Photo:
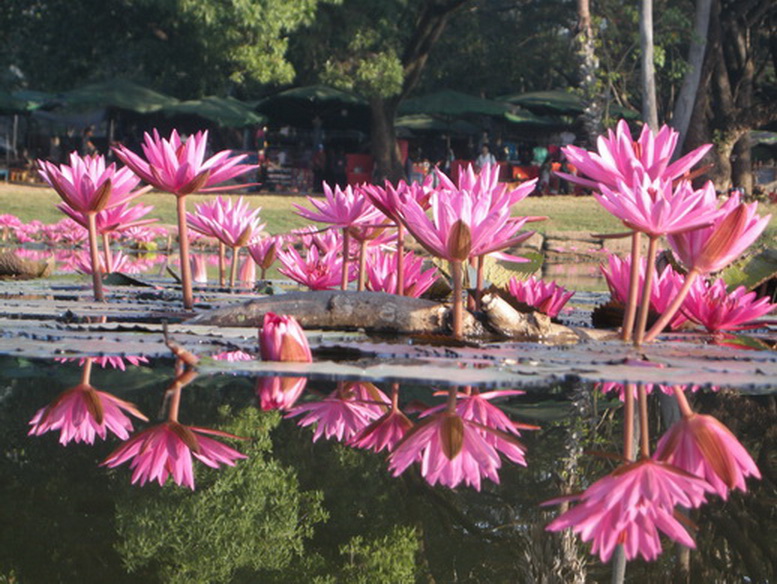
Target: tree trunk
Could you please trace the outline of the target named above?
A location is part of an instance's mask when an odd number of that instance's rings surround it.
[[[745,132],[733,146],[731,157],[731,180],[732,186],[742,188],[746,194],[752,194],[753,188],[752,162],[751,159],[751,142],[749,132]]]
[[[583,123],[587,136],[589,144],[594,145],[598,136],[602,133],[603,127],[602,122],[604,110],[600,93],[600,85],[597,73],[599,68],[599,62],[595,52],[595,41],[591,21],[589,0],[577,0],[577,9],[578,15],[577,34],[575,39],[576,49],[580,64],[582,99],[584,108],[583,117]]]
[[[689,48],[688,59],[689,68],[684,77],[680,92],[676,100],[670,124],[680,133],[675,154],[678,158],[683,150],[696,101],[704,64],[712,0],[697,0],[691,44]]]
[[[658,131],[658,117],[655,78],[653,31],[653,5],[652,0],[640,0],[641,9],[640,20],[641,70],[642,92],[642,116],[645,123],[654,131]]]
[[[405,175],[395,134],[394,123],[396,108],[396,100],[388,100],[374,96],[370,99],[371,121],[371,149],[375,163],[374,179],[377,184],[381,184],[385,179],[395,183],[399,180],[405,178]]]

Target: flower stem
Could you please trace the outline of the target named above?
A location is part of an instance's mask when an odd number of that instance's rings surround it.
[[[454,338],[461,338],[463,333],[463,301],[462,297],[463,279],[462,260],[451,260],[451,267],[453,282],[453,301],[452,324],[453,334]]]
[[[655,271],[655,262],[657,251],[658,236],[650,235],[646,265],[645,281],[643,286],[642,295],[637,322],[637,326],[634,341],[634,345],[637,347],[641,346],[644,338],[647,321],[650,309],[650,303],[653,281],[653,275]]]
[[[629,294],[625,308],[624,319],[622,327],[622,340],[626,342],[631,340],[635,320],[637,299],[639,291],[639,275],[641,244],[641,233],[636,231],[632,233],[631,258],[631,269],[629,287]]]
[[[90,385],[90,380],[93,362],[93,357],[86,357],[84,363],[81,376],[81,385]]]
[[[640,447],[640,454],[642,458],[646,458],[650,456],[649,441],[648,412],[647,394],[645,386],[643,383],[638,383],[640,422],[640,434],[641,438]]]
[[[188,230],[186,220],[186,213],[185,196],[177,196],[177,209],[181,273],[182,281],[183,303],[186,310],[192,310],[193,306],[192,277],[189,251]]]
[[[219,287],[226,287],[226,247],[223,242],[219,241],[218,245],[219,253]]]
[[[397,226],[397,285],[396,294],[402,296],[405,292],[405,287],[404,282],[405,278],[404,261],[404,237],[405,231],[404,224],[398,221]]]
[[[174,383],[171,389],[172,393],[168,413],[168,420],[170,421],[177,422],[178,420],[179,411],[182,389],[181,383]]]
[[[363,291],[365,287],[366,279],[366,257],[367,243],[366,239],[360,241],[359,256],[359,267],[358,280],[357,291]]]
[[[457,387],[451,387],[448,389],[448,393],[446,405],[446,411],[449,413],[455,413],[456,409],[457,399]]]
[[[481,310],[481,301],[483,289],[484,275],[484,262],[485,256],[481,255],[476,257],[476,272],[475,303],[476,310]]]
[[[343,240],[342,263],[341,290],[347,290],[348,286],[349,267],[350,245],[350,235],[347,228],[343,230]]]
[[[691,417],[694,413],[683,390],[683,386],[675,385],[673,388],[678,404],[681,413],[683,417],[687,418]]]
[[[104,302],[104,297],[102,281],[102,272],[98,252],[97,234],[96,225],[96,212],[89,212],[87,215],[90,253],[90,257],[92,268],[93,289],[95,300],[100,302]]]
[[[106,272],[111,272],[113,268],[112,254],[110,247],[110,236],[107,232],[102,234],[102,238],[104,255],[106,264]]]
[[[399,397],[399,393],[400,385],[397,381],[391,384],[391,411],[399,411],[398,403]]]
[[[230,284],[229,282],[230,289],[234,288],[236,280],[238,268],[239,255],[240,247],[236,247],[232,249],[232,253],[230,273]]]
[[[692,269],[686,276],[683,284],[672,302],[657,321],[653,325],[646,334],[644,340],[645,343],[653,341],[663,330],[670,322],[682,305],[689,292],[691,287],[695,280],[700,274],[696,269]]]
[[[633,453],[634,444],[634,384],[628,382],[624,387],[625,392],[624,397],[624,436],[623,457],[628,461],[634,460],[634,451]]]

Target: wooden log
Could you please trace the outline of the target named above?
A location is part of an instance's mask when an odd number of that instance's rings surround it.
[[[47,261],[28,260],[18,256],[12,252],[4,252],[0,254],[0,279],[32,279],[46,277],[50,276],[53,270],[54,264],[53,258]]]
[[[536,341],[542,339],[561,344],[573,343],[579,340],[579,336],[573,331],[567,327],[553,323],[547,315],[538,312],[524,313],[518,311],[498,295],[494,294],[485,294],[482,300],[482,310],[486,317],[488,326],[505,336],[516,339]]]
[[[241,305],[224,307],[200,314],[187,322],[194,324],[236,327],[259,327],[266,312],[291,315],[296,318],[303,328],[335,329],[339,330],[362,329],[371,332],[444,335],[450,334],[450,306],[431,301],[408,297],[403,297],[381,292],[336,291],[297,292],[251,300]],[[464,335],[470,337],[482,337],[487,333],[472,314],[464,311]]]

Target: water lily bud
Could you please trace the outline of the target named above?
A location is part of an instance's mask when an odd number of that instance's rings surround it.
[[[265,314],[262,328],[259,334],[261,356],[263,360],[274,361],[307,362],[312,362],[312,356],[307,339],[300,325],[293,317],[285,315],[279,315],[269,312]]]
[[[466,223],[459,219],[452,226],[448,238],[448,253],[449,257],[455,260],[463,261],[468,259],[472,246],[472,237],[470,228]]]

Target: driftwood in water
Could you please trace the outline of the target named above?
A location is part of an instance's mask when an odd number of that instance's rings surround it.
[[[41,278],[50,276],[53,270],[53,260],[45,261],[39,261],[24,259],[11,252],[0,253],[0,279],[5,279],[9,278],[18,279],[30,279]]]
[[[252,300],[241,305],[224,307],[201,314],[188,321],[193,324],[239,327],[260,327],[265,313],[270,312],[294,316],[304,328],[339,329],[362,329],[372,332],[387,332],[411,334],[450,334],[450,306],[427,300],[407,297],[379,292],[330,291],[312,291],[291,293]],[[482,326],[470,313],[464,312],[464,336],[479,337],[485,334]]]
[[[575,342],[579,336],[567,327],[553,323],[547,315],[538,312],[524,313],[518,311],[498,295],[494,294],[485,294],[482,300],[482,309],[486,317],[488,325],[501,334],[508,337],[526,340],[549,339],[559,342]]]

